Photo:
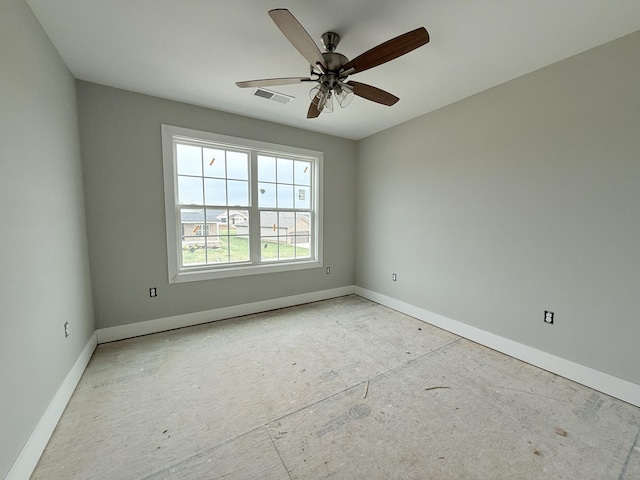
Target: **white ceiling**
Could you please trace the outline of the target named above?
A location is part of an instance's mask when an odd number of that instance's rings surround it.
[[[563,59],[640,29],[640,0],[297,0],[26,0],[75,77],[84,80],[352,139],[365,137]],[[318,119],[305,119],[309,104],[308,92],[312,83],[277,87],[271,89],[297,98],[289,104],[281,104],[251,95],[252,90],[235,87],[235,81],[265,78],[307,76],[310,70],[306,61],[291,45],[266,13],[272,8],[288,8],[320,46],[321,33],[335,30],[343,39],[337,50],[351,59],[374,46],[422,25],[430,32],[432,42],[396,60],[350,77],[388,91],[401,98],[397,104],[389,108],[357,97],[345,110],[336,105],[334,113],[323,113]]]

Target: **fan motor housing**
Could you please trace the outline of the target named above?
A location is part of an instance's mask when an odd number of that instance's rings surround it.
[[[346,64],[348,61],[347,57],[339,53],[335,52],[325,52],[321,54],[324,55],[323,56],[329,72],[338,72],[344,64]]]

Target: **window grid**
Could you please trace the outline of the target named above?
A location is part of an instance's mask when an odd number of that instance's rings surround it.
[[[310,238],[311,212],[311,162],[304,160],[279,156],[258,155],[258,180],[260,188],[259,204],[260,216],[260,247],[261,261],[268,262],[303,259],[309,259],[311,250]]]
[[[263,261],[275,261],[287,259],[306,259],[310,258],[311,213],[289,210],[262,210],[260,213],[262,257]]]
[[[243,218],[248,221],[248,212],[244,210],[230,210],[229,205],[233,202],[235,207],[249,207],[249,152],[236,151],[185,142],[176,142],[176,157],[178,176],[178,199],[181,204],[197,205],[199,209],[189,209],[179,206],[182,225],[182,254],[180,260],[180,267],[189,267],[249,261],[249,247],[248,236],[238,236],[234,219]],[[230,154],[235,157],[235,172],[231,172],[229,164],[231,160]],[[235,190],[234,198],[230,194],[230,190]]]
[[[239,148],[223,144],[173,136],[171,140],[173,145],[176,213],[182,224],[178,239],[180,251],[177,273],[222,267],[271,265],[283,263],[318,261],[318,245],[314,237],[317,233],[314,212],[316,205],[314,186],[318,158],[302,156],[275,154],[268,150]],[[272,178],[260,178],[259,158],[271,158],[274,169]],[[230,155],[241,155],[245,173],[239,175],[230,168]],[[266,232],[263,214],[272,216],[270,232]],[[269,189],[270,202],[263,202],[261,185]],[[181,162],[181,150],[185,151],[184,157],[190,161]],[[267,242],[268,249],[260,248]]]

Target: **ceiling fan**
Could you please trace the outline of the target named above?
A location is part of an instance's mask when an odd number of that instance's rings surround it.
[[[306,118],[316,118],[324,111],[328,112],[333,111],[333,96],[343,109],[349,104],[355,95],[388,106],[395,104],[400,99],[388,92],[367,84],[347,80],[348,76],[364,71],[397,58],[429,42],[429,35],[424,26],[394,38],[375,47],[349,61],[345,56],[335,51],[341,37],[336,32],[327,32],[322,35],[321,39],[326,51],[323,54],[307,32],[293,15],[286,9],[275,9],[268,12],[275,23],[290,42],[311,65],[310,77],[294,77],[265,79],[237,82],[237,86],[243,88],[265,87],[310,82],[318,83],[310,91],[311,104]]]

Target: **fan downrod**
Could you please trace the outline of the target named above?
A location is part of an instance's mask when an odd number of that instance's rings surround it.
[[[340,42],[340,35],[334,32],[325,32],[321,37],[322,44],[327,52],[334,52]]]

